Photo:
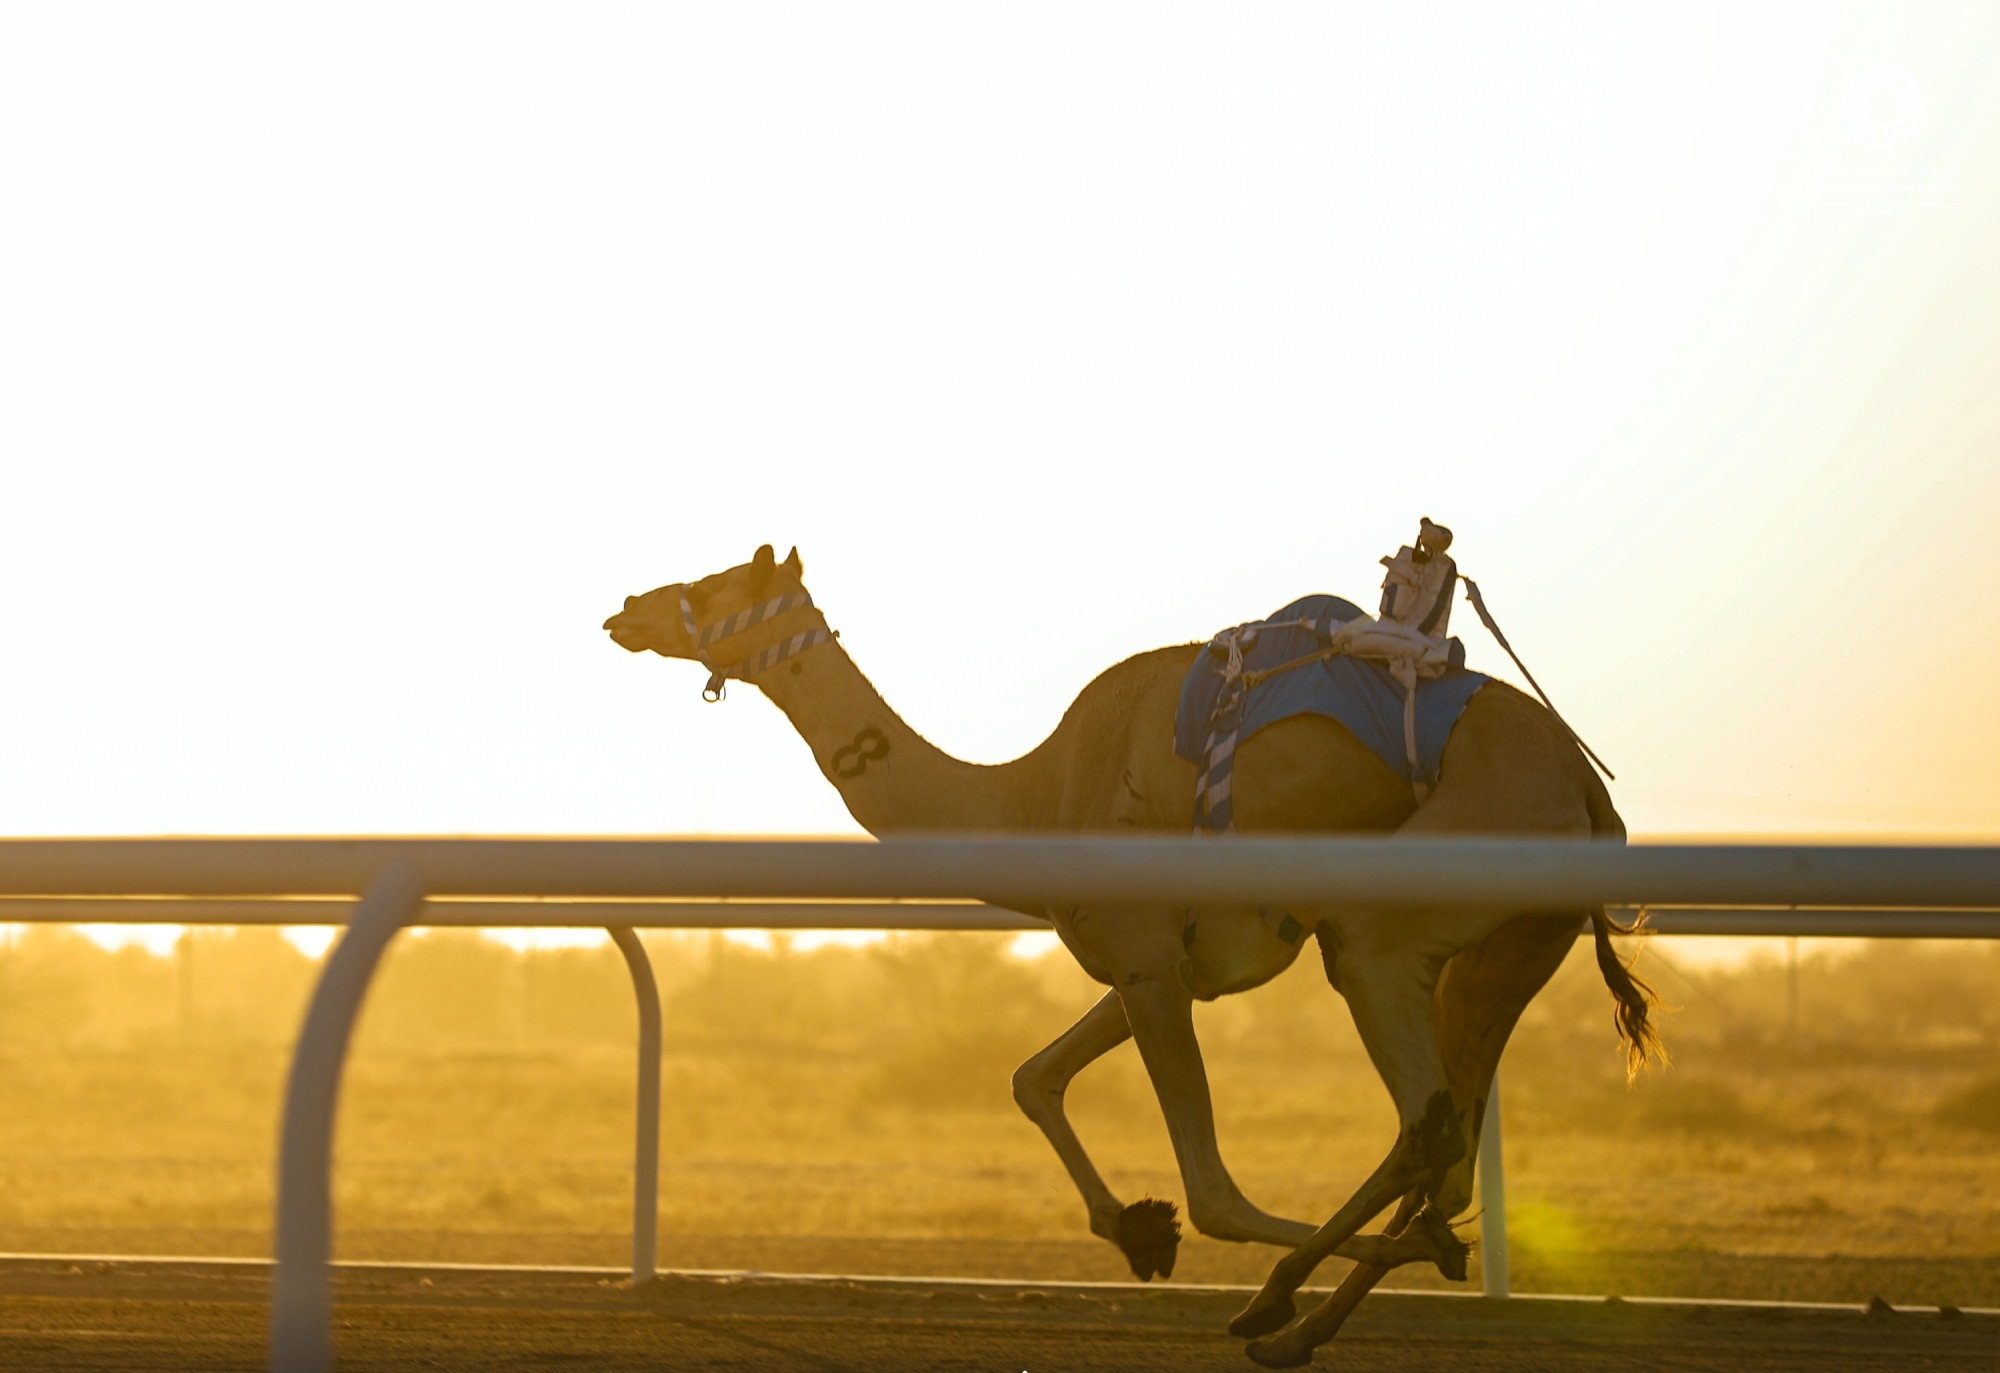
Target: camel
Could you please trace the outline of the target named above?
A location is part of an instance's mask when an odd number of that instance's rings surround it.
[[[1079,1070],[1132,1037],[1164,1114],[1194,1227],[1207,1236],[1286,1248],[1265,1285],[1229,1327],[1260,1365],[1302,1366],[1392,1266],[1425,1260],[1463,1281],[1468,1250],[1451,1226],[1470,1204],[1479,1129],[1498,1059],[1521,1012],[1566,956],[1587,914],[1632,1069],[1657,1050],[1652,991],[1614,953],[1602,910],[1518,914],[1299,910],[1276,925],[1257,909],[1038,908],[1086,972],[1109,989],[1080,1020],[1015,1072],[1014,1099],[1046,1136],[1084,1199],[1091,1231],[1119,1246],[1139,1278],[1170,1274],[1180,1230],[1170,1202],[1121,1203],[1099,1175],[1063,1112],[1066,1087]],[[976,766],[946,755],[910,728],[863,676],[809,598],[796,548],[782,563],[766,545],[745,565],[632,597],[603,626],[622,648],[703,662],[712,700],[732,677],[760,689],[791,721],[857,822],[876,836],[933,832],[1188,832],[1198,769],[1173,751],[1179,688],[1201,644],[1161,648],[1125,659],[1088,684],[1043,744],[1009,763]],[[1474,694],[1447,742],[1438,783],[1420,806],[1410,786],[1335,720],[1297,714],[1243,740],[1235,763],[1234,806],[1239,832],[1274,834],[1515,835],[1623,842],[1624,826],[1572,737],[1543,705],[1495,680]],[[1306,931],[1314,932],[1328,981],[1342,994],[1399,1115],[1399,1134],[1374,1173],[1334,1216],[1319,1226],[1266,1214],[1241,1193],[1222,1162],[1191,1004],[1262,985],[1299,956]],[[1335,1293],[1295,1325],[1294,1294],[1321,1262],[1338,1255],[1357,1263]],[[1361,1236],[1361,1228],[1393,1204],[1397,1209],[1382,1234]]]

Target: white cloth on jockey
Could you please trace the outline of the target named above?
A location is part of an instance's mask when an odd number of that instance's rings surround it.
[[[1356,657],[1383,660],[1404,690],[1404,744],[1413,775],[1417,771],[1418,749],[1416,727],[1417,681],[1438,677],[1449,668],[1449,642],[1443,637],[1431,637],[1409,623],[1395,619],[1361,617],[1343,624],[1329,647]],[[1442,584],[1444,613],[1430,617],[1440,621],[1446,619],[1456,574]],[[1420,804],[1428,798],[1429,786],[1413,777],[1412,788]],[[1450,560],[1433,557],[1431,564],[1446,563]]]
[[[1406,692],[1404,725],[1406,749],[1413,760],[1416,756],[1415,700],[1417,679],[1441,674],[1448,647],[1449,618],[1458,579],[1454,561],[1441,550],[1451,541],[1449,533],[1424,520],[1419,549],[1403,545],[1394,556],[1380,559],[1386,569],[1378,633],[1393,626],[1424,646],[1413,643],[1399,655],[1391,655],[1390,668]],[[1412,784],[1420,803],[1427,798],[1428,788],[1419,781]],[[1443,546],[1428,544],[1432,534],[1443,534]]]
[[[1441,640],[1448,638],[1450,613],[1457,576],[1454,560],[1440,552],[1420,559],[1417,549],[1403,545],[1394,556],[1379,560],[1388,570],[1383,585],[1383,595],[1380,611],[1382,617],[1411,627],[1426,636]]]
[[[1449,666],[1449,641],[1442,636],[1431,637],[1405,623],[1363,615],[1341,625],[1329,641],[1329,648],[1355,657],[1383,660],[1393,665],[1400,662],[1412,664],[1414,677],[1431,678],[1441,675]]]

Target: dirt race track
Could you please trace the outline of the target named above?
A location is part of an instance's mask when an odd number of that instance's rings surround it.
[[[1115,1370],[1252,1370],[1223,1327],[1245,1294],[1211,1289],[678,1274],[632,1291],[601,1270],[517,1270],[343,1265],[338,1281],[338,1360],[341,1370],[516,1369],[808,1370],[812,1373]],[[1753,1307],[1568,1299],[1485,1300],[1432,1294],[1391,1293],[1367,1301],[1317,1366],[1377,1370],[1903,1370],[2000,1368],[2000,1314],[1912,1308],[1868,1314],[1858,1308]],[[269,1268],[250,1262],[7,1259],[0,1262],[0,1368],[11,1370],[252,1370],[264,1367]]]

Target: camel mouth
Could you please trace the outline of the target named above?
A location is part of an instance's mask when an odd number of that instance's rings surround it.
[[[647,646],[643,640],[641,627],[634,622],[625,611],[606,619],[602,627],[619,646],[633,653],[644,652]]]

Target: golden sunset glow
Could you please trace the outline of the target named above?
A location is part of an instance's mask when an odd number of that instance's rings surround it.
[[[1991,11],[1846,9],[1422,21],[1294,13],[1214,23],[1066,8],[979,20],[917,11],[863,23],[799,10],[774,31],[717,14],[636,21],[400,15],[393,44],[359,21],[273,26],[245,64],[222,27],[139,12],[111,45],[54,11],[12,19],[1,62],[12,143],[5,280],[8,646],[1,825],[7,832],[851,832],[853,825],[782,719],[747,687],[708,707],[691,665],[627,658],[596,627],[625,595],[798,544],[814,594],[855,659],[915,728],[961,757],[997,761],[1038,742],[1090,676],[1133,651],[1207,635],[1316,590],[1372,604],[1382,556],[1433,515],[1539,679],[1619,776],[1616,800],[1634,832],[1990,836],[2000,825],[2000,736],[1988,721],[2000,590],[1995,220],[2000,162]],[[1459,616],[1474,667],[1513,674],[1469,614]],[[508,73],[531,52],[546,77],[525,93]],[[1917,106],[1880,84],[1882,70],[1908,75]]]
[[[0,1368],[467,1367],[930,1369],[1467,1368],[1988,1367],[2000,1328],[2000,926],[2000,5],[1984,2],[1475,6],[764,3],[13,6],[0,12],[0,838],[306,835],[311,844],[9,842],[0,917]],[[678,919],[926,924],[926,931],[451,927],[467,920],[662,921],[646,896],[750,902]],[[341,836],[939,837],[925,844],[350,844]],[[1642,852],[1687,839],[1969,846],[1961,852]],[[772,892],[846,894],[802,916]],[[932,905],[948,885],[1011,911]]]

